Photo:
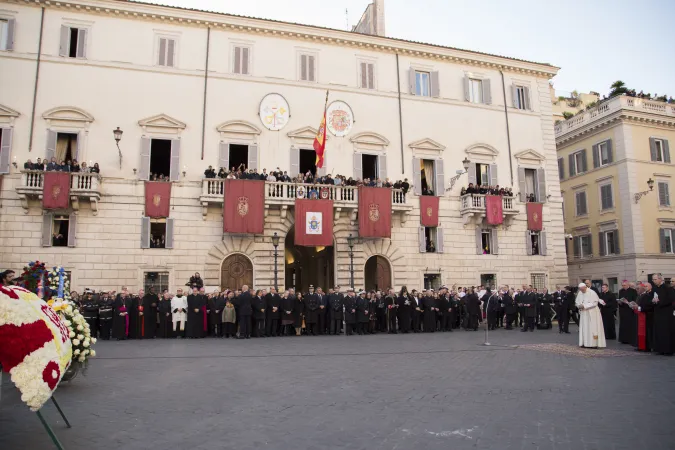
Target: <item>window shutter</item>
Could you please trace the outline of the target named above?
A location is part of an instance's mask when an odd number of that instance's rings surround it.
[[[47,130],[46,149],[46,155],[47,163],[51,162],[51,159],[55,157],[55,151],[57,139],[57,133],[52,130]]]
[[[50,213],[45,213],[43,216],[42,239],[42,247],[52,247],[52,239],[53,215]]]
[[[141,217],[141,248],[144,249],[150,248],[150,218],[146,217]],[[166,238],[165,241],[166,243]]]
[[[418,158],[413,158],[413,183],[414,191],[416,195],[422,195],[421,170],[421,160]]]
[[[234,50],[234,67],[233,72],[237,74],[241,74],[241,47],[235,47]],[[304,69],[301,73],[301,80],[304,75]],[[305,58],[305,55],[302,55],[301,58]],[[302,67],[304,68],[304,65]]]
[[[79,58],[84,58],[86,57],[87,29],[79,29],[78,32],[77,51],[76,56]]]
[[[159,53],[158,63],[161,67],[166,65],[166,39],[160,37],[159,42]]]
[[[577,215],[586,215],[587,213],[586,197],[586,193],[584,190],[583,192],[579,192],[577,195]]]
[[[597,144],[592,146],[593,163],[593,167],[595,168],[599,167],[600,163],[599,153],[598,149],[598,145]]]
[[[327,173],[327,154],[325,153],[324,152],[323,163],[322,167],[317,169],[317,176],[325,176]]]
[[[296,177],[299,173],[299,149],[295,147],[291,147],[290,152],[290,169],[289,173],[290,177]]]
[[[362,154],[360,153],[354,153],[353,156],[353,169],[354,171],[353,176],[355,180],[359,180],[363,177],[362,164]]]
[[[387,165],[386,161],[387,161],[386,155],[379,155],[378,157],[378,161],[379,177],[383,182],[386,181],[387,175]]]
[[[668,186],[667,184],[663,182],[659,182],[658,185],[658,190],[659,206],[668,206],[668,194],[667,190]],[[4,144],[3,146],[3,153],[4,151]],[[4,136],[4,131],[3,133],[3,138]]]
[[[468,183],[471,184],[471,183],[475,185],[477,180],[476,165],[475,163],[471,163],[468,170]]]
[[[518,108],[520,107],[519,103],[518,94],[518,86],[514,84],[512,86],[512,100],[513,106],[514,108]]]
[[[465,101],[469,101],[471,100],[470,91],[470,81],[469,77],[465,75],[463,82],[464,84],[464,93]]]
[[[69,215],[68,241],[67,243],[68,247],[75,247],[76,245],[77,215],[73,213]]]
[[[170,173],[170,181],[179,181],[180,177],[180,149],[181,143],[180,139],[173,139],[171,143],[171,150]],[[251,152],[249,150],[249,158]]]
[[[498,177],[498,168],[497,164],[492,164],[489,166],[490,184],[490,185],[495,186],[499,184]]]
[[[224,168],[227,172],[229,169],[229,144],[224,142],[219,142],[219,160],[218,164],[219,168]]]
[[[436,184],[435,189],[435,195],[441,197],[439,196],[444,196],[445,191],[444,168],[444,161],[439,159],[440,160],[435,160],[434,165],[434,179]]]
[[[669,141],[664,139],[662,142],[664,157],[664,162],[669,163],[671,162],[669,150]]]
[[[576,168],[574,154],[570,154],[569,157],[569,169],[570,177],[574,176],[576,173]]]
[[[15,27],[16,20],[12,18],[7,20],[7,29],[8,27],[7,35],[6,50],[10,51],[14,49],[14,45]]]
[[[175,53],[175,45],[176,41],[172,39],[168,39],[167,42],[167,54],[166,58],[167,64],[165,64],[169,67],[174,67]]]
[[[651,137],[649,139],[650,153],[651,157],[651,161],[657,161],[657,153],[656,142],[655,138]]]
[[[666,230],[660,227],[659,231],[660,251],[661,253],[665,253],[667,252],[666,241]]]
[[[476,254],[478,255],[482,255],[483,253],[482,240],[482,229],[478,226],[475,230],[476,246]]]
[[[316,81],[315,72],[315,57],[311,55],[307,57],[308,67],[308,81]]]
[[[416,95],[416,71],[412,68],[410,68],[408,73],[409,77],[409,93],[413,95]]]
[[[241,66],[242,70],[241,73],[245,75],[249,75],[249,48],[247,47],[243,47],[242,50],[242,57]]]
[[[531,103],[530,92],[530,88],[528,87],[523,87],[523,92],[525,104],[525,109],[530,110],[532,110]]]
[[[69,42],[70,28],[66,26],[62,25],[61,28],[60,37],[59,56],[64,56],[64,57],[68,55],[69,46]]]
[[[146,137],[142,137],[141,146],[141,157],[139,173],[139,179],[144,180],[149,180],[150,165],[151,139]]]
[[[564,159],[562,158],[558,158],[558,165],[559,179],[562,180],[564,179]]]
[[[606,142],[608,158],[608,163],[611,163],[615,160],[613,160],[613,155],[612,140],[610,139],[609,138]]]
[[[532,255],[533,253],[531,234],[531,232],[529,231],[525,231],[525,235],[526,243],[525,241],[526,249],[526,254],[528,255]]]
[[[606,256],[606,250],[605,233],[600,231],[598,235],[599,239],[599,255],[602,256]]]
[[[525,173],[525,169],[519,166],[518,170],[519,184],[519,188],[520,192],[519,195],[520,201],[524,203],[526,202],[527,188]]]
[[[83,142],[83,136],[84,132],[80,131],[82,132],[77,133],[76,136],[75,146],[73,158],[79,160],[80,156],[79,151],[81,147],[81,143]]]
[[[300,79],[303,80],[307,80],[308,75],[306,74],[308,73],[307,66],[307,62],[308,56],[303,54],[302,56],[301,54],[301,71],[300,69],[301,74]]]
[[[13,128],[2,128],[2,132],[0,144],[0,174],[8,174],[10,171],[10,157],[12,137]]]
[[[422,253],[426,253],[426,241],[425,228],[424,226],[420,226],[419,228],[418,226],[418,236],[419,252]]]
[[[165,239],[165,249],[174,249],[174,218],[166,218]]]
[[[545,231],[541,231],[539,235],[539,245],[540,255],[545,256],[547,255],[547,238],[546,233]]]
[[[444,243],[443,228],[441,227],[437,227],[436,230],[437,235],[436,250],[437,253],[444,253]]]
[[[545,174],[545,168],[538,168],[536,173],[537,177],[538,188],[537,186],[538,194],[538,201],[544,203],[547,199],[546,183]]]
[[[491,250],[491,254],[499,254],[498,232],[498,231],[495,227],[490,230],[491,238],[491,243],[492,245]]]
[[[431,97],[439,97],[440,95],[439,76],[439,72],[437,71],[433,71],[431,72],[430,73],[430,91]]]
[[[368,88],[368,82],[367,63],[361,61],[360,66],[360,87],[363,88]]]
[[[577,236],[573,238],[573,254],[574,258],[579,258],[580,256],[580,238],[581,237]]]
[[[587,172],[588,171],[587,158],[587,153],[586,149],[585,149],[581,151],[582,157],[582,166],[583,166],[582,170],[583,172]]]
[[[374,89],[374,64],[367,64],[368,74],[368,81],[367,85],[368,89]]]
[[[619,233],[618,229],[616,230],[614,230],[613,237],[615,252],[616,255],[620,254],[619,237]]]
[[[481,85],[482,83],[483,97],[483,103],[488,105],[492,103],[491,92],[491,83],[489,79],[483,79]]]
[[[248,164],[247,168],[250,169],[258,169],[258,145],[249,145],[248,148]]]
[[[588,248],[589,246],[590,255],[593,255],[592,235],[592,234],[589,233],[587,236],[588,236],[588,241],[589,243]]]

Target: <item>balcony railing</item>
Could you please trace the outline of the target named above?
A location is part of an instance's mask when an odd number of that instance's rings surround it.
[[[100,189],[101,179],[99,174],[95,173],[74,172],[70,174],[70,193],[72,205],[75,210],[79,209],[79,199],[82,198],[90,200],[94,212],[97,213],[97,203],[101,195]],[[44,177],[45,172],[41,171],[21,171],[21,183],[16,189],[22,201],[22,204],[27,211],[28,205],[28,197],[41,197],[43,189]]]
[[[467,223],[474,218],[483,218],[486,214],[485,195],[481,194],[466,194],[460,198],[460,213]],[[515,203],[514,197],[502,196],[502,203],[503,213],[507,221],[510,217],[518,213]]]

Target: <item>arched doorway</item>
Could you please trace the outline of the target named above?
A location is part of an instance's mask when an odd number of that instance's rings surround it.
[[[366,262],[364,270],[365,288],[367,290],[384,290],[392,287],[391,276],[391,267],[388,260],[382,256],[378,255],[370,257]]]
[[[221,290],[226,289],[240,289],[244,285],[253,286],[253,265],[249,258],[241,254],[235,254],[227,257],[223,262],[221,268]]]
[[[284,256],[285,276],[284,280],[286,288],[293,288],[302,292],[307,292],[310,284],[315,287],[322,287],[325,292],[335,284],[334,263],[334,246],[309,247],[301,246],[296,246],[294,242],[294,227],[291,227],[286,237],[285,242]]]

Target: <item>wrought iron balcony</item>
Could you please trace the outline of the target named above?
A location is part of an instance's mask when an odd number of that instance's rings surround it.
[[[79,204],[80,198],[90,202],[95,216],[98,211],[98,202],[101,196],[101,178],[99,174],[95,173],[74,172],[70,174],[70,194],[71,204],[74,210],[79,210]],[[44,171],[21,171],[21,183],[15,188],[20,199],[25,213],[28,213],[28,202],[29,198],[36,198],[41,200],[43,195]]]
[[[460,213],[464,220],[465,224],[469,224],[472,220],[477,222],[486,216],[486,210],[485,199],[486,195],[482,194],[466,194],[460,198],[461,205],[460,208]],[[512,217],[519,213],[515,205],[515,197],[502,196],[502,205],[505,223],[507,227]]]

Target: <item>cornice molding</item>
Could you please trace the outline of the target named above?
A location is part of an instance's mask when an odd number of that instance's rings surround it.
[[[492,55],[430,44],[407,41],[399,39],[368,35],[307,25],[282,22],[250,17],[228,15],[221,13],[184,9],[167,6],[143,3],[104,1],[90,4],[86,1],[73,0],[64,2],[49,0],[3,0],[7,2],[28,6],[51,8],[90,14],[159,22],[177,25],[217,29],[313,42],[322,44],[343,46],[388,53],[396,53],[406,56],[475,66],[489,69],[513,72],[549,79],[556,75],[559,68],[551,65],[518,60],[496,55]]]
[[[621,110],[613,114],[608,116],[556,138],[556,147],[562,146],[566,147],[577,141],[616,125],[619,123],[626,123],[635,124],[668,130],[675,129],[675,118],[671,118],[660,116],[629,110]]]

